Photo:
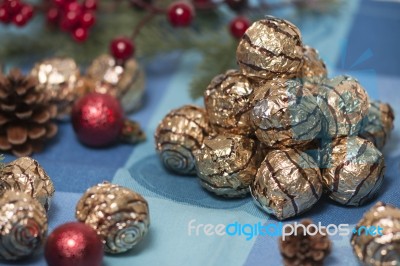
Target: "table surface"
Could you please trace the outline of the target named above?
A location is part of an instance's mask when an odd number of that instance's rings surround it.
[[[82,146],[77,140],[69,122],[62,123],[57,137],[44,152],[33,156],[46,170],[55,184],[56,192],[49,215],[50,233],[57,225],[74,220],[75,204],[86,189],[105,180],[128,187],[142,194],[149,202],[151,218],[151,229],[145,240],[133,250],[125,254],[114,256],[105,256],[104,265],[110,266],[155,265],[282,265],[277,245],[277,237],[259,236],[247,241],[244,236],[189,236],[188,223],[195,218],[194,224],[229,224],[234,222],[254,224],[278,222],[256,208],[250,197],[237,200],[226,200],[214,197],[200,187],[196,178],[171,175],[162,168],[154,149],[153,133],[158,123],[169,110],[193,102],[188,95],[188,85],[195,74],[194,63],[200,61],[197,53],[188,53],[180,56],[166,56],[147,66],[147,92],[144,108],[130,116],[142,124],[148,136],[147,141],[134,147],[122,144],[105,149],[93,149]],[[301,18],[286,14],[302,30],[304,43],[316,47],[327,63],[331,76],[346,73],[358,78],[372,98],[391,103],[397,115],[400,108],[400,48],[400,1],[359,1],[351,0],[335,15]],[[374,203],[379,200],[399,206],[400,195],[399,190],[400,125],[397,118],[394,132],[384,152],[387,168],[384,184],[377,198],[363,207],[349,208],[337,205],[326,199],[322,199],[310,212],[289,222],[308,217],[325,225],[345,223],[353,226]],[[350,248],[349,237],[334,236],[332,254],[326,259],[326,265],[358,265]],[[43,256],[39,255],[29,260],[4,265],[46,265]],[[6,162],[15,158],[7,155]],[[202,104],[201,99],[194,103]]]

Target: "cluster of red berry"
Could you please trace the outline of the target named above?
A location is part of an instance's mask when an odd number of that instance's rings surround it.
[[[19,0],[3,0],[0,4],[0,22],[7,24],[12,22],[14,24],[19,27],[21,27],[28,23],[31,18],[33,17],[34,11],[33,7],[30,5]]]
[[[82,3],[77,2],[77,0],[52,0],[52,7],[49,8],[47,12],[47,20],[50,25],[56,25],[60,27],[60,29],[71,34],[74,40],[78,42],[82,42],[86,40],[88,36],[88,32],[91,27],[95,24],[96,20],[95,12],[97,8],[97,0],[86,0]]]

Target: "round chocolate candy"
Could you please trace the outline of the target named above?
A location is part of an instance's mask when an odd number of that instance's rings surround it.
[[[69,115],[73,104],[78,97],[77,84],[80,77],[80,71],[78,66],[72,58],[52,58],[40,62],[35,65],[31,71],[30,75],[36,78],[39,82],[38,88],[45,91],[50,100],[50,102],[56,104],[58,111],[58,118],[63,119]]]
[[[370,141],[354,136],[334,139],[331,143],[325,146],[323,150],[324,155],[322,172],[324,188],[331,199],[344,205],[360,206],[373,197],[378,191],[382,183],[384,177],[385,167],[384,158],[382,154]]]
[[[255,93],[253,101],[254,106],[250,117],[255,129],[255,133],[258,139],[265,144],[270,147],[303,145],[313,140],[319,133],[321,129],[321,114],[314,97],[308,90],[303,87],[300,82],[293,80],[276,79],[264,83]]]
[[[358,135],[361,128],[361,124],[363,117],[367,115],[369,106],[369,98],[366,92],[359,82],[353,78],[348,76],[339,76],[327,81],[319,87],[320,93],[317,97],[317,102],[324,117],[324,128],[322,136],[324,138],[334,138],[344,136]]]
[[[259,168],[255,179],[251,185],[251,194],[257,205],[266,212],[282,220],[295,216],[308,210],[320,199],[323,189],[321,181],[321,174],[317,164],[309,155],[296,149],[282,148],[282,149],[270,151],[267,155]]]
[[[215,77],[205,91],[204,96],[205,107],[209,117],[210,124],[217,132],[222,133],[226,132],[230,133],[247,135],[251,133],[252,129],[249,118],[250,110],[251,110],[250,99],[253,92],[253,88],[252,85],[245,75],[236,70],[229,70],[225,73]]]
[[[378,149],[382,149],[390,136],[391,132],[393,128],[394,116],[393,110],[389,104],[378,102],[380,101],[372,101],[369,108],[369,111],[366,117],[364,118],[361,131],[359,136],[372,142]]]
[[[278,76],[290,78],[297,76],[300,69],[303,63],[303,56],[301,34],[298,28],[288,21],[268,16],[266,18],[255,22],[249,27],[243,36],[237,48],[236,57],[240,68],[244,74],[250,77],[265,79],[271,79]]]
[[[110,55],[101,55],[92,62],[87,71],[87,76],[94,81],[95,85],[94,90],[99,93],[108,93],[115,97],[120,101],[121,105],[126,112],[131,112],[136,110],[142,105],[144,92],[145,92],[145,76],[144,72],[136,60],[132,58],[126,61],[123,66],[118,64],[114,58]]]
[[[139,194],[129,189],[116,185],[105,182],[88,189],[80,199],[76,207],[76,217],[78,221],[83,222],[93,228],[103,240],[105,252],[112,253],[121,253],[131,249],[143,240],[148,231],[150,225],[149,210],[147,201]]]
[[[218,135],[212,138],[205,139],[202,147],[194,153],[196,161],[196,166],[201,185],[207,190],[220,196],[227,197],[241,197],[246,195],[249,191],[249,186],[256,174],[258,166],[262,159],[262,152],[259,145],[253,140],[244,136],[228,134]]]
[[[24,192],[39,201],[47,212],[49,210],[51,201],[55,191],[53,184],[50,178],[37,161],[29,157],[21,157],[5,165],[0,172],[0,194],[6,190],[11,190]]]
[[[173,110],[167,114],[157,127],[155,134],[156,149],[159,154],[162,161],[166,168],[179,174],[188,175],[195,175],[196,173],[193,152],[201,147],[204,139],[210,130],[206,111],[202,108],[190,105],[187,105],[180,108]]]
[[[326,66],[323,60],[319,56],[319,54],[317,50],[309,46],[303,46],[303,62],[304,62],[299,74],[303,84],[303,86],[310,90],[313,95],[319,95],[319,85],[327,76],[327,71]]]
[[[46,212],[39,202],[25,193],[17,191],[7,190],[1,194],[0,201],[0,259],[5,260],[15,260],[24,258],[33,255],[40,249],[46,238],[48,226]]]
[[[352,234],[351,243],[354,253],[363,265],[379,266],[400,265],[400,209],[388,204],[377,202],[369,211],[365,213],[363,217],[356,226],[355,231],[360,233]],[[372,230],[370,229],[375,228],[371,233],[366,230]]]

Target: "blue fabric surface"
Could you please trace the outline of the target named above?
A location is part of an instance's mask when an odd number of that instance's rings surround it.
[[[258,209],[249,197],[237,200],[226,200],[212,196],[200,187],[196,178],[173,175],[163,168],[154,151],[153,133],[158,123],[169,110],[193,102],[189,97],[187,87],[195,74],[194,64],[200,60],[196,53],[188,53],[182,56],[176,55],[159,59],[147,67],[147,93],[144,108],[131,116],[142,124],[148,136],[147,141],[134,147],[122,144],[105,149],[92,149],[81,145],[77,140],[69,122],[60,124],[60,134],[43,153],[34,155],[53,179],[57,191],[49,216],[50,233],[57,225],[73,220],[75,205],[82,193],[89,187],[104,180],[123,185],[141,193],[149,201],[151,218],[151,229],[147,239],[132,251],[122,255],[105,257],[104,266],[126,265],[282,265],[277,244],[277,238],[261,236],[246,241],[245,237],[189,235],[188,224],[192,219],[197,223],[227,224],[235,222],[273,224],[278,222]],[[336,16],[330,15],[322,18],[310,17],[288,17],[302,29],[304,42],[317,48],[327,63],[332,76],[338,74],[347,73],[358,78],[373,98],[388,102],[393,106],[396,114],[400,114],[400,62],[399,45],[400,3],[369,1],[347,1],[346,5]],[[324,198],[309,212],[287,222],[292,222],[308,217],[325,225],[332,223],[347,223],[353,226],[378,199],[399,206],[400,196],[398,192],[400,185],[399,175],[400,143],[400,119],[396,119],[392,137],[384,151],[387,168],[384,184],[377,198],[368,204],[359,208],[349,208],[338,205]],[[334,236],[332,253],[327,259],[327,265],[358,265],[350,246],[349,237]],[[4,265],[46,265],[42,253],[29,260]],[[6,162],[15,158],[7,155]],[[196,103],[201,105],[203,100],[199,99]]]

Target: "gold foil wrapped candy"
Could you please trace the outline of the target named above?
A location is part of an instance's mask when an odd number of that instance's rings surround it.
[[[47,93],[51,103],[54,103],[58,109],[58,118],[64,118],[69,115],[73,104],[78,96],[76,89],[77,83],[80,77],[80,71],[75,61],[71,58],[53,58],[37,63],[31,71],[30,75],[38,79],[39,83],[39,89],[45,90]]]
[[[22,157],[9,163],[2,168],[0,172],[0,193],[1,193],[7,190],[21,191],[29,195],[39,201],[47,212],[49,210],[51,199],[55,192],[53,184],[50,178],[37,161],[29,157]]]
[[[383,149],[384,146],[389,137],[394,126],[394,114],[393,110],[389,104],[378,102],[380,101],[372,101],[370,105],[369,111],[363,122],[362,129],[359,136],[372,142],[379,149]]]
[[[117,64],[113,57],[105,54],[100,56],[94,60],[87,70],[87,76],[95,82],[95,91],[99,93],[108,93],[117,98],[126,112],[131,112],[141,107],[145,90],[145,74],[136,60],[132,58],[126,61],[123,66]]]
[[[202,186],[209,191],[217,195],[227,197],[241,197],[246,195],[249,191],[249,184],[253,181],[259,165],[262,159],[261,155],[260,146],[253,140],[244,136],[227,134],[219,135],[209,139],[205,139],[202,148],[194,152],[196,163],[197,172]]]
[[[303,86],[310,90],[313,95],[319,95],[319,85],[327,76],[327,71],[326,66],[323,60],[319,56],[319,54],[317,50],[309,46],[303,46],[303,62],[304,62],[299,75],[302,80]]]
[[[356,233],[352,235],[351,242],[354,252],[357,257],[364,265],[379,266],[400,265],[400,209],[397,208],[391,205],[378,202],[367,212],[364,215],[355,228]],[[365,230],[371,230],[374,226],[375,228],[373,233],[366,232]]]
[[[252,131],[251,123],[249,119],[250,109],[250,99],[253,92],[253,86],[247,78],[237,70],[229,70],[225,73],[215,77],[205,91],[204,96],[205,107],[208,114],[211,126],[219,133],[228,132],[228,133],[249,135]]]
[[[179,174],[193,175],[196,174],[193,152],[201,147],[204,139],[210,131],[206,111],[202,108],[190,105],[187,105],[180,108],[173,110],[165,116],[156,129],[155,138],[156,148],[165,167]]]
[[[76,217],[78,221],[83,222],[96,230],[98,234],[103,240],[105,252],[112,253],[121,253],[131,249],[143,240],[148,231],[150,225],[149,210],[147,201],[139,194],[126,188],[116,185],[108,183],[102,183],[88,189],[79,201],[76,207]]]
[[[243,73],[249,77],[265,79],[271,79],[277,77],[285,77],[289,78],[297,76],[300,69],[303,63],[303,54],[301,36],[299,29],[291,23],[285,20],[268,16],[265,19],[254,22],[247,30],[243,36],[237,48],[236,57],[240,68]]]
[[[258,139],[269,147],[288,146],[303,145],[313,140],[321,132],[321,114],[314,97],[308,90],[303,87],[300,82],[293,80],[276,79],[265,83],[257,91],[253,101],[254,108],[251,113],[251,120],[254,125],[256,135]]]
[[[329,197],[335,201],[344,205],[360,206],[376,195],[383,181],[384,177],[385,167],[384,158],[382,154],[371,142],[358,137],[348,137],[335,139],[325,147],[324,153],[326,158],[324,158],[326,168],[322,169],[324,188],[328,193]]]
[[[320,199],[323,190],[321,180],[321,174],[317,164],[309,155],[296,149],[282,148],[283,149],[270,151],[267,155],[259,168],[255,179],[251,185],[251,194],[257,205],[266,212],[282,220],[295,216],[308,210]]]
[[[358,82],[358,81],[348,76],[338,76],[333,79],[327,81],[320,86],[320,94],[317,98],[318,105],[323,113],[325,119],[324,134],[326,138],[354,135],[358,135],[361,128],[362,119],[367,115],[369,106],[369,98],[365,90]]]
[[[46,212],[39,202],[23,192],[11,191],[4,191],[0,197],[0,259],[5,260],[14,260],[21,259],[34,254],[42,245],[44,243],[47,233],[48,226]]]

